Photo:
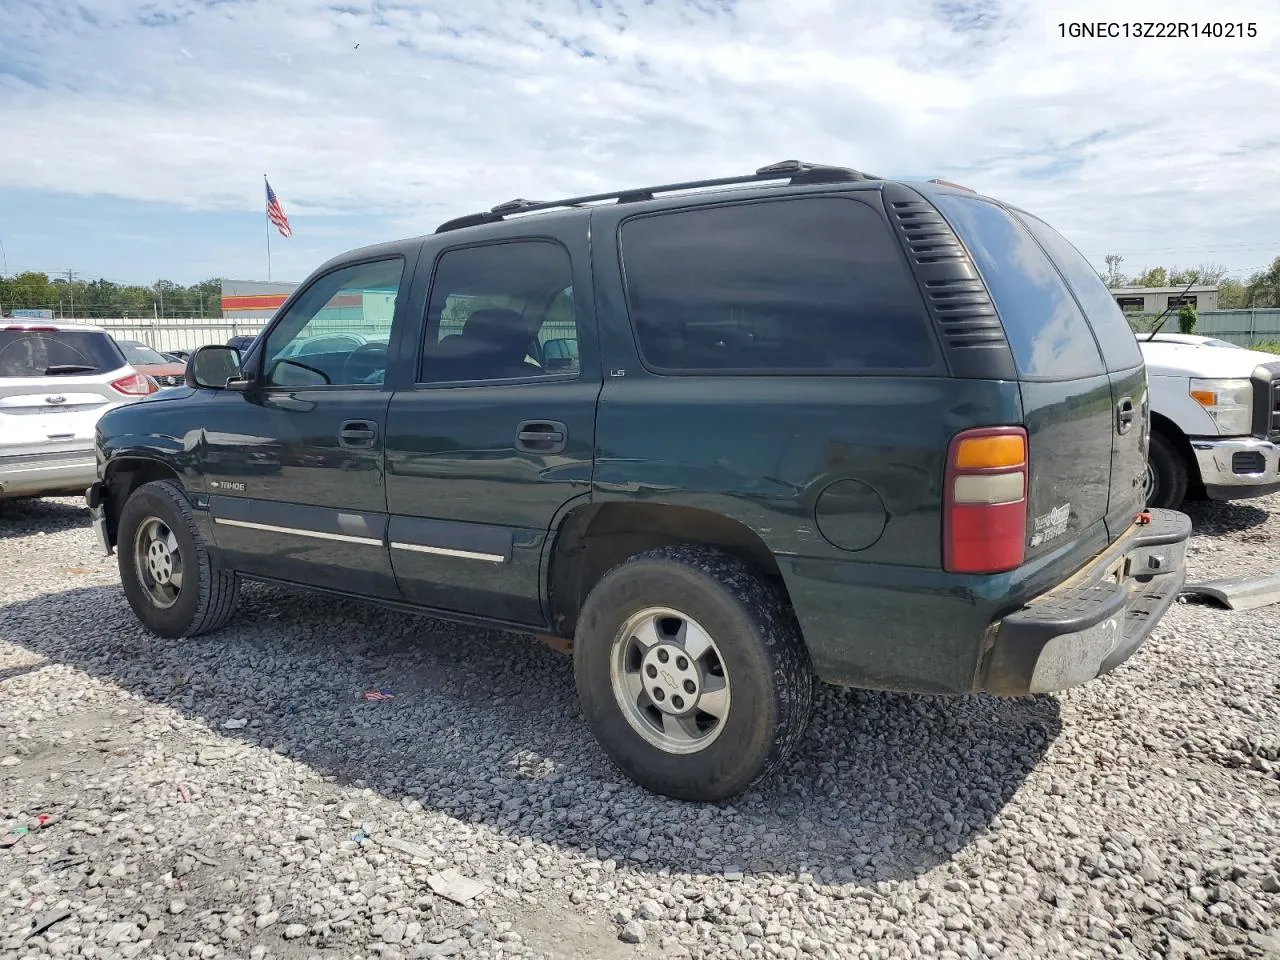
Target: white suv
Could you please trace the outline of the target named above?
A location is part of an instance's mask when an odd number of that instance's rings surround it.
[[[86,325],[0,321],[0,500],[15,497],[82,493],[96,478],[94,443],[95,427],[100,416],[109,409],[157,392],[155,383],[132,368],[106,330]]]

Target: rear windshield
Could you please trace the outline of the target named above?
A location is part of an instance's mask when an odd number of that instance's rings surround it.
[[[0,330],[0,378],[25,378],[64,375],[91,375],[113,371],[127,365],[117,345],[105,333],[72,331],[24,331]]]
[[[1019,216],[1058,267],[1084,311],[1100,345],[1108,369],[1113,371],[1126,370],[1142,364],[1143,358],[1135,336],[1118,304],[1097,273],[1073,245],[1046,223],[1031,215],[1019,212]]]
[[[1079,379],[1103,374],[1105,370],[1092,331],[1057,270],[1024,226],[1016,222],[1003,208],[982,199],[941,193],[932,200],[954,227],[974,259],[993,298],[1021,377],[1052,380]]]
[[[130,364],[165,364],[173,362],[146,345],[127,341],[115,341]]]

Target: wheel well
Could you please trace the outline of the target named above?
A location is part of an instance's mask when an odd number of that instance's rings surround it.
[[[756,533],[742,523],[712,511],[658,504],[608,504],[579,507],[564,520],[557,536],[550,563],[550,592],[552,620],[555,631],[566,638],[573,635],[578,615],[589,592],[609,569],[636,553],[657,547],[690,544],[716,547],[749,563],[763,577],[774,581],[789,602],[780,569],[771,550]]]
[[[172,480],[181,482],[177,472],[167,465],[158,461],[142,458],[121,458],[108,465],[104,474],[104,479],[107,489],[107,496],[105,500],[105,510],[108,532],[111,543],[115,545],[120,512],[131,494],[143,484],[158,480]]]
[[[1151,416],[1151,427],[1153,434],[1158,433],[1172,445],[1184,462],[1189,480],[1189,491],[1194,492],[1201,488],[1202,484],[1198,464],[1188,439],[1181,429],[1167,417],[1152,411]]]

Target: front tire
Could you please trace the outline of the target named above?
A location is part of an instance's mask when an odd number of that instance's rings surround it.
[[[238,596],[238,579],[234,573],[216,565],[199,533],[190,504],[179,487],[169,480],[145,483],[131,494],[121,512],[117,540],[118,563],[124,593],[139,620],[153,633],[166,638],[189,637],[221,628],[233,614]]]
[[[792,613],[776,590],[738,559],[718,551],[692,546],[657,548],[631,557],[608,572],[589,594],[578,621],[574,642],[575,676],[586,723],[614,764],[646,790],[677,799],[703,802],[727,800],[778,769],[797,748],[810,718],[814,689],[814,674]]]
[[[1149,440],[1147,486],[1147,506],[1155,508],[1178,509],[1186,498],[1190,479],[1186,463],[1174,445],[1161,434],[1153,432]]]

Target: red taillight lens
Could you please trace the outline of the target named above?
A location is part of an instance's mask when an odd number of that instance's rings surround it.
[[[112,382],[110,386],[119,393],[129,396],[142,396],[157,392],[153,382],[142,374],[134,372],[127,376]]]
[[[989,574],[1008,571],[1020,566],[1025,558],[1028,471],[1027,434],[1023,427],[993,427],[967,430],[954,437],[949,447],[946,477],[944,524],[944,570],[955,573]]]

